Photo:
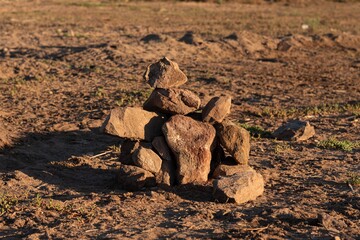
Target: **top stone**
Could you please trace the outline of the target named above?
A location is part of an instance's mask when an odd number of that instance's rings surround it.
[[[144,76],[145,81],[152,87],[159,88],[168,88],[177,87],[184,84],[188,80],[186,76],[179,68],[178,64],[172,61],[165,57],[158,61],[148,66]]]

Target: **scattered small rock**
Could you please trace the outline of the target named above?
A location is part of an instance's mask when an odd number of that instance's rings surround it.
[[[250,148],[250,133],[245,129],[229,121],[224,121],[216,125],[217,131],[220,141],[222,145],[233,157],[238,163],[244,165],[248,164]]]
[[[140,147],[136,150],[135,150],[132,156],[133,161],[135,165],[155,174],[159,172],[161,168],[162,162],[161,158],[153,151],[150,149],[142,147]]]
[[[163,40],[163,38],[158,34],[150,34],[146,36],[141,39],[141,41],[146,42],[144,43],[157,42],[162,42]]]
[[[199,97],[191,91],[183,89],[164,89],[158,88],[153,91],[149,98],[144,104],[144,109],[151,111],[156,111],[164,113],[175,114],[180,114],[185,115],[198,109],[200,105],[201,101]]]
[[[187,31],[189,32],[186,32],[184,36],[179,39],[180,42],[183,42],[187,44],[192,45],[199,46],[203,44],[205,42],[202,39],[191,31]]]
[[[154,187],[156,184],[156,180],[154,175],[150,172],[138,167],[129,165],[121,165],[117,175],[117,180],[121,187],[121,188],[132,191],[140,190],[147,187]]]
[[[163,131],[167,142],[170,148],[175,155],[177,163],[177,179],[180,184],[183,184],[197,182],[206,182],[208,179],[208,175],[210,171],[211,151],[210,149],[216,133],[214,128],[209,124],[196,121],[189,117],[180,115],[172,116],[169,121],[164,124]]]
[[[165,117],[156,113],[146,111],[140,108],[128,107],[124,107],[120,108],[116,108],[111,111],[109,115],[106,119],[102,127],[104,132],[109,134],[121,137],[133,139],[140,139],[150,141],[152,141],[154,137],[161,135],[161,127],[166,121]]]
[[[165,138],[162,136],[158,136],[160,137],[155,137],[153,141],[152,140],[152,145],[156,151],[162,159],[167,161],[171,161],[173,160],[171,155],[171,151],[169,147],[166,142]]]
[[[179,68],[178,64],[172,61],[165,57],[158,61],[148,66],[144,76],[145,81],[152,87],[159,88],[166,88],[177,87],[184,84],[188,80],[186,76]]]
[[[264,188],[264,181],[262,175],[258,173],[254,170],[250,168],[248,170],[228,176],[224,176],[219,179],[214,180],[213,184],[214,190],[213,194],[215,199],[222,203],[227,202],[231,202],[239,204],[244,203],[248,201],[255,200],[259,196],[263,194]]]
[[[315,128],[308,123],[310,122],[297,120],[292,120],[283,125],[273,132],[273,137],[280,140],[295,141],[304,141],[314,136],[315,134]]]
[[[229,35],[224,38],[230,40],[235,40],[235,41],[239,39],[238,34],[234,32],[235,33],[232,33]]]
[[[231,97],[227,96],[222,96],[220,97],[216,97],[212,98],[204,108],[202,112],[202,115],[203,121],[207,122],[212,123],[218,122],[219,123],[223,121],[226,116],[230,113],[231,105]]]

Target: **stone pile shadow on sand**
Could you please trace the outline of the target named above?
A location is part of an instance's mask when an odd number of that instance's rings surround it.
[[[120,140],[113,137],[104,135],[95,130],[91,131],[78,131],[42,133],[29,133],[22,137],[15,140],[13,144],[5,148],[0,151],[0,170],[2,177],[4,183],[14,178],[18,181],[28,181],[28,185],[34,187],[33,184],[38,184],[36,178],[45,184],[54,185],[62,190],[71,189],[81,192],[102,191],[111,191],[114,177],[114,173],[111,169],[111,161],[103,161],[97,158],[90,157],[108,150],[109,147]],[[18,179],[17,173],[19,171],[29,176],[29,178],[23,179]]]
[[[123,139],[100,133],[99,129],[94,129],[83,131],[53,132],[41,134],[42,133],[29,133],[21,137],[14,140],[13,144],[0,150],[0,175],[3,186],[9,182],[22,185],[26,185],[30,191],[39,189],[48,190],[56,188],[61,191],[65,191],[69,190],[78,192],[79,194],[125,192],[116,183],[116,172],[119,163],[118,158],[118,153],[109,151],[109,147],[123,143]],[[189,184],[172,188],[163,188],[163,190],[174,193],[184,199],[203,202],[212,201],[212,190],[211,186],[205,186]],[[65,200],[76,198],[76,193],[66,196],[55,194],[52,198]],[[107,157],[102,153],[107,153],[112,156]],[[103,155],[95,158],[91,156]]]

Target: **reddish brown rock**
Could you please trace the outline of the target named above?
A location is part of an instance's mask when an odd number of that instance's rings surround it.
[[[151,148],[151,144],[147,142],[139,141],[135,141],[127,139],[121,143],[120,148],[120,152],[119,161],[124,164],[130,165],[134,165],[132,158],[133,153],[140,147]]]
[[[156,151],[162,159],[168,161],[172,161],[171,151],[169,147],[166,142],[165,138],[162,136],[158,136],[157,138],[156,136],[152,142],[152,145]]]
[[[160,171],[156,175],[156,182],[157,182],[159,186],[173,186],[175,182],[176,176],[175,168],[176,170],[176,168],[174,160],[170,149],[164,137],[162,136],[158,136],[160,137],[155,137],[153,141],[152,140],[152,145],[158,154],[162,159],[162,163]]]
[[[251,200],[255,200],[259,196],[263,194],[264,190],[264,180],[261,174],[257,173],[254,169],[249,168],[248,170],[228,176],[224,176],[219,179],[214,180],[213,184],[214,190],[213,192],[214,198],[220,202],[225,202],[236,203],[240,204]]]
[[[296,120],[292,120],[283,125],[273,132],[273,137],[280,140],[295,141],[303,141],[308,139],[314,136],[315,134],[315,130],[313,126],[311,126],[309,122],[302,121]]]
[[[250,149],[250,136],[249,132],[245,129],[229,121],[225,121],[216,125],[218,135],[221,143],[224,148],[229,152],[238,163],[243,165],[248,164]]]
[[[142,147],[140,147],[136,150],[135,150],[132,156],[133,161],[135,165],[155,174],[159,172],[161,168],[162,162],[161,158],[153,151],[150,149]]]
[[[195,111],[199,108],[201,101],[199,97],[191,91],[183,89],[163,89],[159,88],[154,90],[148,99],[143,106],[145,110],[154,111],[171,114],[180,114],[185,115],[191,112]]]
[[[106,119],[102,127],[103,131],[109,134],[125,138],[136,139],[140,139],[150,141],[152,141],[154,137],[162,135],[161,128],[166,121],[165,117],[156,113],[146,111],[140,108],[128,107],[124,107],[111,110],[110,114]]]
[[[125,165],[121,165],[117,175],[117,180],[121,188],[132,191],[140,190],[143,188],[156,186],[156,181],[155,177],[152,173],[141,168],[135,166]]]
[[[212,98],[204,108],[202,112],[202,117],[203,121],[207,122],[214,123],[216,122],[221,123],[224,119],[230,112],[231,106],[231,97],[227,96],[223,96],[219,97],[216,97]]]
[[[218,178],[221,176],[231,176],[231,175],[239,173],[240,174],[246,171],[248,171],[252,169],[249,165],[231,165],[221,164],[219,165],[218,165],[213,174],[213,178]]]
[[[198,182],[206,182],[208,179],[208,175],[210,171],[211,152],[210,148],[215,137],[215,129],[209,124],[200,122],[192,119],[192,118],[180,115],[172,116],[169,121],[164,124],[163,131],[167,142],[170,148],[176,157],[177,169],[177,177],[178,183],[182,184]]]
[[[184,84],[188,80],[186,76],[179,68],[178,64],[172,61],[165,57],[157,62],[148,66],[144,76],[145,81],[152,87],[159,88],[168,88],[177,87]]]

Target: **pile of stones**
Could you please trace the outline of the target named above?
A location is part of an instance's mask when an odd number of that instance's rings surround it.
[[[225,118],[231,110],[231,96],[219,96],[213,98],[200,110],[201,100],[194,92],[179,87],[188,81],[187,77],[179,68],[178,64],[165,57],[157,62],[148,66],[144,76],[145,81],[155,89],[142,107],[121,107],[113,109],[107,117],[102,127],[103,132],[125,139],[121,145],[120,161],[121,165],[117,175],[117,179],[122,188],[129,190],[140,190],[147,187],[162,186],[171,186],[185,184],[205,184],[212,180],[214,191],[214,198],[221,202],[231,202],[242,203],[254,199],[264,192],[264,182],[263,177],[248,165],[250,148],[250,135],[248,131]]]

